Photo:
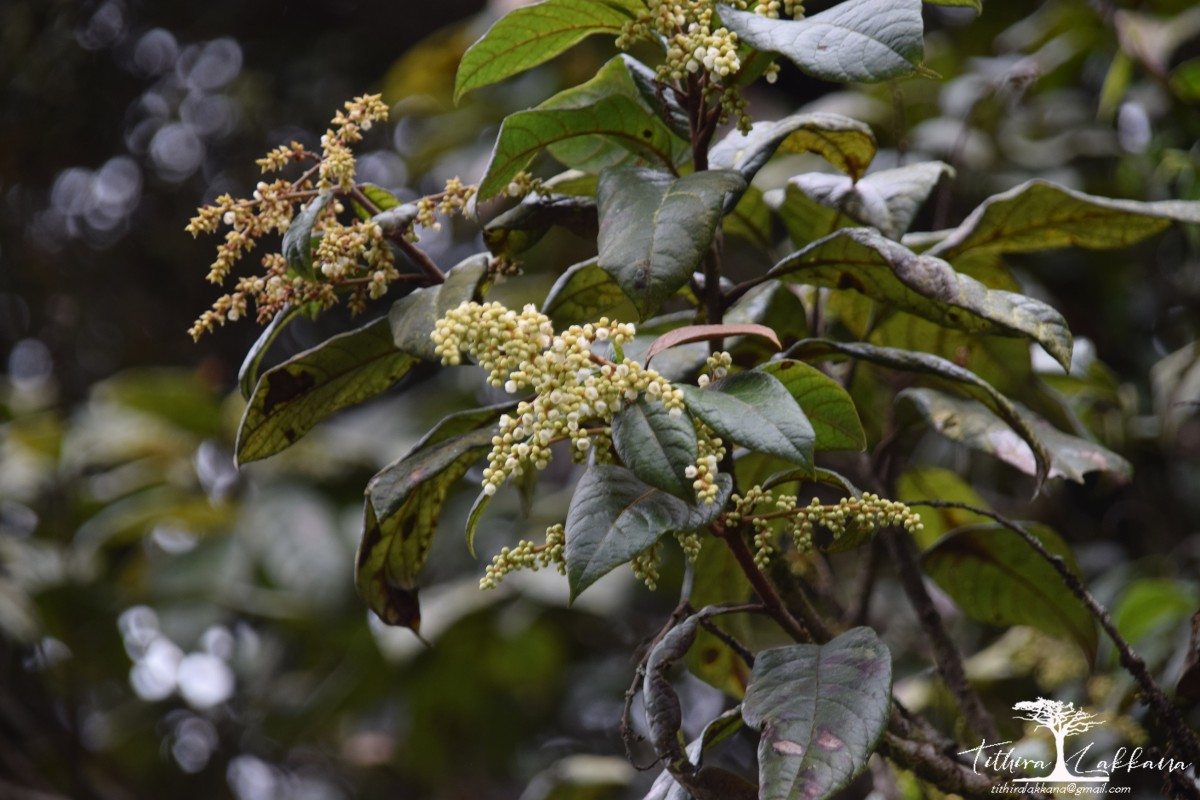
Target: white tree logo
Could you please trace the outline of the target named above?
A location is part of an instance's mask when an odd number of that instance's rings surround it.
[[[1056,759],[1054,769],[1049,775],[1038,778],[1022,778],[1017,781],[1083,781],[1106,782],[1110,779],[1106,776],[1080,776],[1071,772],[1064,757],[1064,747],[1067,737],[1084,732],[1103,723],[1095,720],[1096,715],[1075,708],[1074,704],[1040,698],[1035,701],[1021,701],[1014,705],[1013,709],[1026,714],[1017,718],[1037,723],[1037,727],[1043,727],[1050,731],[1054,737],[1056,749]]]

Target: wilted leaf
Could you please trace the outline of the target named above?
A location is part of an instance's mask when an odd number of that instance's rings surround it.
[[[876,228],[889,238],[897,240],[907,231],[921,206],[944,175],[953,175],[954,171],[949,165],[936,161],[917,163],[872,173],[857,181],[847,176],[822,173],[808,173],[795,177],[789,182],[811,199],[859,222]]]
[[[602,172],[597,195],[600,213],[598,266],[610,273],[644,318],[685,284],[702,265],[720,221],[725,195],[745,186],[737,172],[713,170],[677,177],[647,169],[619,168]]]
[[[674,329],[656,338],[647,350],[642,362],[648,363],[654,355],[670,348],[689,343],[719,339],[737,336],[755,336],[768,340],[778,349],[782,347],[774,331],[762,325],[751,323],[744,324],[728,323],[730,324],[692,325]]]
[[[612,437],[615,448],[622,461],[637,477],[654,487],[670,493],[687,503],[694,502],[696,493],[686,473],[687,468],[697,462],[697,440],[693,421],[686,415],[672,416],[662,403],[648,399],[644,395],[616,413],[612,421]]]
[[[789,392],[806,415],[814,430],[816,450],[865,450],[866,438],[853,400],[842,386],[819,370],[805,363],[789,359],[770,361],[761,367],[762,371],[775,377]]]
[[[237,435],[236,453],[238,462],[242,464],[268,457],[291,446],[319,422],[339,410],[360,403],[385,391],[410,371],[418,362],[419,358],[395,348],[388,320],[380,319],[362,328],[335,336],[315,347],[291,358],[263,374],[244,413]]]
[[[490,252],[496,256],[515,257],[532,247],[545,236],[552,226],[561,226],[585,238],[594,238],[597,232],[598,224],[596,204],[592,198],[563,195],[544,196],[532,194],[521,203],[487,223],[483,231],[483,238]]]
[[[743,726],[740,707],[736,707],[725,712],[706,725],[701,735],[687,746],[685,751],[688,758],[694,765],[702,765],[704,753],[739,731]],[[713,776],[702,766],[693,780],[701,783],[713,798],[724,800],[739,800],[756,797],[755,787],[744,780],[735,776],[743,786],[731,787],[723,785],[714,785]],[[663,770],[642,800],[688,800],[692,796],[674,778],[668,770]],[[697,637],[698,642],[707,633],[701,630]],[[745,795],[735,793],[744,787]],[[693,651],[699,645],[693,645]]]
[[[1060,247],[1075,246],[1093,249],[1110,249],[1131,245],[1167,228],[1173,222],[1200,223],[1200,202],[1177,200],[1145,202],[1097,197],[1039,180],[1032,180],[984,201],[949,236],[929,250],[929,254],[952,260],[966,253],[1006,253],[1040,251]]]
[[[786,459],[811,470],[813,466],[814,430],[803,410],[782,383],[770,373],[758,369],[733,374],[702,389],[686,385],[677,385],[684,393],[685,401],[692,413],[720,435],[726,443],[735,442],[753,450]]]
[[[733,485],[727,476],[720,476],[722,491],[713,506],[692,506],[668,493],[648,485],[627,469],[611,465],[591,465],[579,481],[572,499],[565,526],[567,575],[572,600],[598,579],[656,543],[661,536],[671,531],[692,531],[709,523],[720,513]]]
[[[934,429],[948,438],[994,456],[1028,474],[1036,475],[1038,467],[1028,444],[989,409],[973,401],[954,397],[929,389],[908,389],[897,395],[897,401],[904,400],[911,402]],[[1127,461],[1099,444],[1060,432],[1027,410],[1018,411],[1049,454],[1049,477],[1063,477],[1081,484],[1087,472],[1102,471],[1112,473],[1117,480],[1124,481],[1130,477],[1132,469]]]
[[[541,64],[573,46],[588,36],[599,33],[618,35],[622,26],[632,15],[619,4],[593,0],[546,0],[526,7],[516,8],[502,17],[464,54],[456,76],[455,101],[468,91],[495,83]]]
[[[825,11],[800,20],[771,19],[749,11],[739,11],[725,5],[717,6],[722,22],[743,41],[756,49],[780,53],[805,72],[815,77],[837,82],[876,82],[904,76],[915,71],[923,56],[923,25],[920,0],[847,0]]]
[[[317,220],[333,197],[330,193],[316,196],[307,203],[301,212],[294,217],[283,237],[282,244],[282,253],[286,259],[290,268],[298,275],[307,280],[313,280],[314,276],[312,265],[312,246],[313,228]]]
[[[1032,428],[1011,402],[988,383],[969,371],[943,358],[923,353],[858,343],[844,343],[821,339],[810,339],[799,342],[788,350],[787,355],[811,360],[833,357],[856,357],[894,369],[930,375],[952,381],[962,386],[969,394],[982,402],[1007,424],[1027,445],[1032,452],[1038,486],[1045,480],[1050,467],[1050,456]]]
[[[621,94],[607,96],[588,106],[575,108],[542,108],[516,112],[505,117],[484,177],[479,186],[478,200],[487,200],[502,192],[517,174],[528,166],[540,150],[577,137],[600,136],[617,143],[630,152],[669,168],[674,168],[677,139],[639,101]]]
[[[1016,534],[996,524],[984,524],[952,531],[924,553],[922,560],[924,569],[967,615],[982,622],[997,626],[1028,625],[1050,634],[1068,637],[1080,645],[1089,660],[1095,659],[1097,636],[1095,623],[1089,612],[1064,584],[1057,571]],[[1024,526],[1053,554],[1062,556],[1072,571],[1077,571],[1070,550],[1057,534],[1043,526]]]
[[[748,725],[762,731],[758,747],[761,800],[786,800],[799,797],[816,799],[830,797],[863,771],[886,726],[891,706],[891,656],[886,646],[870,628],[852,628],[824,645],[803,644],[765,650],[758,654],[743,704],[743,717]]]
[[[631,302],[608,272],[597,266],[595,258],[570,267],[562,274],[551,288],[542,306],[542,312],[551,318],[557,328],[596,320],[602,316],[619,319],[632,319],[637,313]]]
[[[791,153],[811,152],[819,154],[836,167],[856,179],[862,176],[876,153],[876,141],[869,126],[852,118],[825,112],[793,114],[780,120],[755,123],[748,135],[734,130],[713,146],[709,155],[709,166],[718,169],[734,169],[741,173],[748,183],[776,152]]]
[[[447,272],[444,283],[416,290],[395,302],[389,312],[389,320],[395,347],[422,359],[435,362],[439,360],[431,337],[437,320],[462,303],[478,299],[488,279],[489,258],[487,254],[479,254],[466,259]]]

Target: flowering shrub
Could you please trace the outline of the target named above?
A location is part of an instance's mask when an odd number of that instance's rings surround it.
[[[229,228],[209,278],[220,284],[263,235],[282,233],[282,246],[197,321],[192,336],[250,313],[272,325],[248,357],[241,382],[249,402],[237,442],[242,463],[277,454],[334,411],[388,390],[421,362],[433,370],[472,363],[515,401],[451,414],[368,485],[356,583],[367,604],[386,623],[419,627],[418,581],[449,490],[483,460],[480,494],[466,522],[469,547],[491,499],[508,481],[536,479],[558,453],[583,466],[565,520],[548,527],[543,544],[523,539],[494,556],[479,583],[492,589],[513,569],[558,568],[573,598],[626,563],[651,588],[662,582],[663,543],[677,542],[688,562],[680,603],[642,658],[629,697],[644,691],[647,739],[665,770],[651,797],[827,797],[848,785],[876,752],[942,792],[981,797],[993,781],[953,754],[965,750],[892,700],[889,648],[844,605],[869,601],[874,571],[865,569],[859,595],[813,575],[833,552],[855,557],[882,547],[894,562],[967,731],[995,741],[995,722],[980,701],[920,575],[922,568],[968,613],[986,622],[1037,627],[1094,654],[1100,626],[1117,647],[1176,753],[1195,760],[1198,744],[1073,571],[1065,546],[1050,532],[1029,530],[979,505],[968,519],[998,521],[985,548],[979,526],[938,519],[936,542],[921,517],[930,472],[902,453],[901,434],[919,425],[1012,467],[1014,500],[1052,481],[1098,472],[1125,481],[1129,465],[1077,429],[1059,430],[1071,416],[1033,376],[1028,348],[1036,344],[1069,370],[1073,347],[1066,321],[1052,306],[1021,292],[1003,256],[1065,246],[1114,249],[1144,239],[1174,221],[1200,222],[1197,204],[1116,202],[1036,180],[993,196],[951,230],[910,232],[923,201],[954,170],[937,161],[869,171],[877,143],[866,124],[827,112],[753,122],[743,92],[755,79],[774,80],[781,57],[819,79],[872,82],[924,74],[921,0],[848,0],[809,18],[800,3],[546,0],[507,14],[463,56],[455,92],[461,96],[543,63],[590,34],[611,34],[622,49],[650,44],[661,56],[653,66],[619,54],[586,83],[506,118],[479,183],[450,179],[441,194],[404,204],[380,188],[356,182],[352,145],[388,112],[378,96],[359,97],[335,117],[318,155],[293,142],[260,161],[265,172],[306,166],[297,180],[260,184],[252,199],[221,198],[191,221],[192,234]],[[512,310],[485,297],[498,279],[520,281],[519,254],[565,215],[595,227],[596,258],[564,265],[541,306]],[[667,673],[700,636],[732,654],[722,674],[693,663],[693,670],[742,701],[685,748],[680,741],[681,706]],[[344,300],[356,312],[391,289],[401,294],[386,316],[258,374],[264,350],[298,311],[316,313]],[[491,217],[483,232],[491,251],[447,269],[421,251],[419,231],[452,214]],[[704,764],[706,752],[744,725],[759,737],[757,776],[739,775]],[[803,173],[765,194],[755,178],[779,154],[821,155],[835,172]],[[733,262],[724,244],[736,236],[780,258],[767,270]],[[1056,613],[1030,606],[1021,574],[1031,557],[1054,576],[1037,587]],[[539,178],[529,171],[544,152],[571,171]],[[970,487],[943,471],[934,490],[958,498]],[[765,615],[776,630],[716,620]],[[494,204],[507,198],[521,203],[501,214]],[[781,634],[794,644],[768,647]]]

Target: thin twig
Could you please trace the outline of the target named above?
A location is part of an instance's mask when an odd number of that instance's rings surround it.
[[[816,640],[807,626],[796,619],[788,610],[774,587],[754,562],[754,558],[742,536],[740,529],[726,529],[722,523],[718,522],[712,526],[715,535],[724,540],[770,616],[797,642],[812,643]]]
[[[423,272],[437,283],[444,283],[445,275],[426,253],[406,238],[403,232],[399,232],[388,237],[390,241],[394,242],[405,255]],[[380,213],[378,206],[366,196],[358,186],[353,186],[349,192],[351,197],[374,215]]]
[[[954,508],[966,510],[988,517],[1019,536],[1044,560],[1051,565],[1074,596],[1078,598],[1098,622],[1118,651],[1120,663],[1135,680],[1141,689],[1142,701],[1147,704],[1170,736],[1168,749],[1178,749],[1186,760],[1200,764],[1200,746],[1193,731],[1188,727],[1171,701],[1157,684],[1143,660],[1119,632],[1106,608],[1095,599],[1061,557],[1048,551],[1039,539],[1005,516],[964,503],[950,501],[924,500],[907,503],[911,507]]]

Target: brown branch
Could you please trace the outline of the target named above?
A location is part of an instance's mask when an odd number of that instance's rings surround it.
[[[754,562],[754,557],[745,541],[740,528],[728,529],[720,521],[711,525],[715,536],[724,540],[755,592],[762,602],[767,614],[772,617],[783,630],[797,642],[813,644],[816,640],[809,628],[794,617],[786,607],[774,587]]]
[[[984,740],[997,741],[1000,737],[994,721],[967,679],[962,657],[945,627],[925,586],[912,538],[906,532],[896,528],[892,528],[885,532],[884,538],[895,561],[902,586],[917,612],[921,627],[931,644],[935,661],[945,684],[955,697],[966,722],[973,732]]]
[[[1019,536],[1044,560],[1051,565],[1074,596],[1079,599],[1101,626],[1118,651],[1120,663],[1135,680],[1141,690],[1142,699],[1169,734],[1168,750],[1175,748],[1191,763],[1200,763],[1200,747],[1195,734],[1182,719],[1178,710],[1157,684],[1143,660],[1118,631],[1107,609],[1093,597],[1061,556],[1049,552],[1039,539],[1005,516],[964,503],[948,501],[927,500],[907,503],[911,507],[956,508],[966,510],[988,517]]]
[[[437,283],[444,283],[445,275],[426,253],[406,238],[402,231],[388,236],[389,240],[395,243],[408,259],[413,263],[423,272]],[[349,192],[351,197],[374,215],[380,213],[378,206],[366,196],[358,186],[353,186]]]

